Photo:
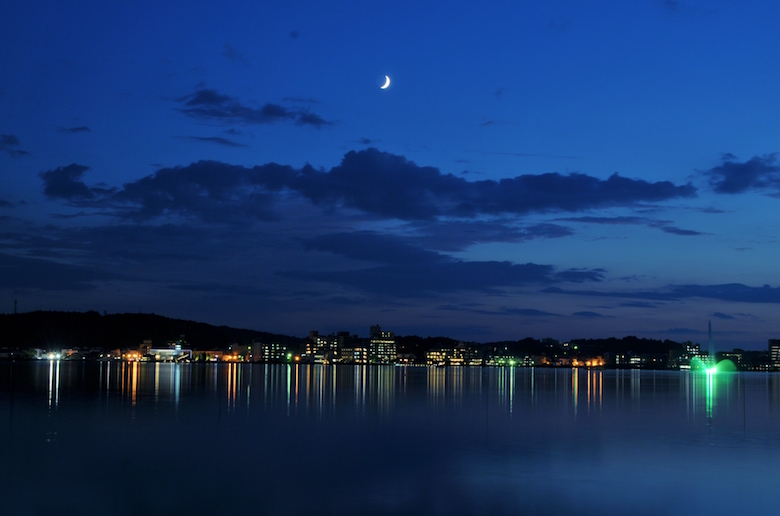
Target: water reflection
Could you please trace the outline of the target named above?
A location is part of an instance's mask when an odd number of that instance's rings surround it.
[[[56,408],[59,402],[60,374],[60,360],[49,360],[48,393],[48,405],[50,409]]]
[[[766,373],[733,373],[729,374],[630,370],[626,371],[543,369],[508,367],[503,368],[356,366],[312,365],[194,364],[121,362],[75,363],[52,360],[44,363],[16,364],[30,369],[32,382],[27,388],[43,387],[49,410],[56,410],[62,405],[62,392],[75,388],[93,389],[106,402],[116,395],[133,407],[148,403],[178,406],[185,398],[209,393],[209,399],[223,400],[228,412],[245,411],[254,407],[283,408],[287,415],[306,414],[322,418],[332,416],[340,410],[389,417],[400,402],[420,402],[421,386],[425,393],[425,405],[433,411],[461,410],[477,403],[494,405],[497,412],[511,418],[530,409],[563,411],[576,418],[582,415],[595,416],[611,411],[639,412],[672,403],[677,404],[690,419],[704,418],[709,420],[733,411],[744,412],[750,399],[760,399],[766,410],[780,412],[780,375]],[[13,373],[6,363],[2,381],[11,393]]]
[[[0,426],[0,439],[16,445],[7,452],[9,464],[34,464],[0,473],[0,484],[30,491],[50,486],[97,486],[121,499],[123,487],[141,477],[158,486],[173,478],[190,478],[194,485],[219,485],[228,470],[238,492],[262,492],[258,506],[240,512],[316,514],[319,505],[288,506],[283,503],[327,503],[321,513],[595,513],[628,511],[637,502],[651,514],[682,507],[692,512],[707,506],[701,495],[720,485],[735,485],[733,498],[741,503],[769,496],[780,451],[780,375],[759,373],[720,374],[629,370],[372,366],[137,363],[46,362],[0,364],[0,406],[9,424]],[[191,497],[178,497],[169,507],[181,505],[192,512],[227,512],[224,498],[210,498],[207,489]],[[618,495],[605,512],[591,496],[595,486],[611,486]],[[173,439],[151,439],[159,448],[138,454],[138,447],[116,447],[116,443],[148,443],[153,434]],[[126,513],[139,512],[160,501],[152,492]],[[300,477],[319,479],[300,497]],[[388,503],[383,510],[369,511],[378,500]],[[45,508],[18,513],[58,513]],[[490,505],[490,500],[509,500],[506,506]],[[267,506],[273,498],[278,493],[279,505]],[[42,471],[57,475],[41,479]]]

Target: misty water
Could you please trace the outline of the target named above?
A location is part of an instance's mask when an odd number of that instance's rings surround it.
[[[4,449],[0,474],[0,492],[5,514],[222,514],[234,511],[251,514],[629,514],[769,513],[774,504],[780,460],[780,375],[772,373],[714,374],[664,371],[563,369],[150,363],[41,361],[37,362],[0,362],[0,434]]]

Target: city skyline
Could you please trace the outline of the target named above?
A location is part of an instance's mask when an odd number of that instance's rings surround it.
[[[776,15],[766,0],[745,3],[648,0],[591,4],[578,2],[416,3],[306,2],[223,5],[198,1],[187,5],[13,2],[0,24],[0,40],[9,51],[0,56],[0,222],[0,308],[1,312],[43,310],[141,312],[299,336],[309,330],[358,332],[378,322],[399,334],[438,335],[476,342],[548,337],[560,340],[627,336],[707,343],[709,320],[717,349],[761,349],[779,335],[774,320],[780,303],[775,218],[780,212],[779,118]]]

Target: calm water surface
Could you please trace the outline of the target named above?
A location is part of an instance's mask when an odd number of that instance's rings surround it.
[[[702,374],[675,372],[497,368],[364,367],[304,365],[83,363],[64,362],[0,362],[0,437],[4,443],[0,474],[0,496],[5,514],[361,514],[774,514],[780,477],[780,375],[768,373]]]

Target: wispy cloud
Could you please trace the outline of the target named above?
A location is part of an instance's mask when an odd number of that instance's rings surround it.
[[[250,67],[250,62],[243,54],[233,47],[227,43],[224,44],[223,56],[232,61],[237,62],[246,67]]]
[[[215,136],[208,137],[194,136],[185,136],[180,138],[189,140],[193,141],[211,143],[218,144],[223,146],[232,147],[248,147],[248,145],[237,142],[223,137]]]
[[[780,288],[774,288],[767,285],[760,287],[753,287],[737,283],[730,284],[704,285],[671,285],[660,289],[639,291],[616,291],[606,292],[591,290],[562,289],[558,287],[547,287],[542,292],[597,297],[626,298],[662,301],[668,301],[695,298],[717,299],[722,301],[752,303],[764,303],[775,304],[780,303]]]
[[[59,127],[59,131],[65,133],[69,133],[73,134],[78,133],[91,132],[90,128],[86,126],[79,126],[75,127]]]
[[[29,154],[29,152],[20,149],[20,143],[19,139],[15,135],[9,134],[0,134],[0,151],[4,151],[13,157],[21,157]]]
[[[723,320],[730,320],[734,319],[734,317],[730,315],[720,312],[716,312],[711,314],[712,317],[717,318]]]
[[[572,314],[573,316],[583,318],[599,318],[606,317],[596,312],[590,311],[580,311]]]
[[[704,234],[695,230],[683,229],[673,226],[671,221],[654,219],[645,217],[631,216],[608,217],[588,216],[570,217],[556,219],[560,221],[607,225],[643,225],[654,228],[657,228],[666,233],[684,236],[698,236]]]
[[[310,111],[286,107],[279,104],[267,103],[260,107],[253,107],[244,103],[233,97],[220,93],[213,89],[199,89],[193,93],[177,99],[181,104],[178,110],[190,117],[220,122],[255,125],[260,124],[269,124],[286,121],[290,121],[302,125],[307,125],[319,128],[333,123]]]
[[[102,271],[94,268],[60,263],[42,259],[7,255],[0,253],[0,270],[5,271],[0,277],[0,288],[21,289],[34,289],[51,291],[58,290],[71,290],[81,291],[94,289],[97,282],[121,278],[121,274]]]

